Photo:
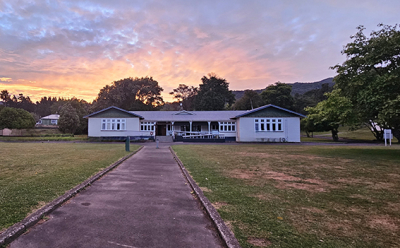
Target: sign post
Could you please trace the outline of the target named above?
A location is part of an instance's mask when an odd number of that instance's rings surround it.
[[[125,149],[128,153],[130,150],[130,136],[127,136],[125,143]]]
[[[392,130],[390,129],[384,129],[384,136],[385,142],[385,146],[387,146],[387,138],[389,141],[391,147],[391,141],[393,138]]]

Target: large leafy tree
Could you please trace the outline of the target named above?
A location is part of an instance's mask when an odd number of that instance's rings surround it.
[[[357,27],[358,31],[352,38],[352,41],[345,46],[342,53],[348,57],[343,64],[332,67],[338,74],[334,79],[337,89],[341,89],[341,95],[349,99],[351,102],[357,115],[359,123],[363,123],[370,127],[377,140],[383,140],[383,132],[379,127],[392,129],[395,137],[400,141],[400,127],[397,121],[399,118],[399,110],[398,112],[400,89],[400,33],[398,25],[392,26],[379,24],[380,30],[372,32],[368,38],[364,33],[365,28],[362,26]]]
[[[193,86],[188,86],[184,84],[179,84],[179,87],[175,88],[172,92],[168,93],[170,94],[181,103],[184,110],[193,110],[193,103],[194,99],[197,94],[198,88]]]
[[[268,86],[262,93],[261,91],[261,96],[265,103],[266,104],[271,104],[288,109],[293,110],[294,110],[294,99],[291,95],[292,86],[279,82],[276,83],[276,84]]]
[[[76,110],[70,103],[66,103],[61,107],[60,112],[60,117],[58,121],[59,130],[63,132],[64,133],[70,133],[74,134],[80,125],[80,122],[78,114]]]
[[[309,114],[305,120],[303,120],[303,125],[309,132],[318,131],[331,131],[333,140],[338,142],[338,130],[339,126],[345,123],[351,123],[354,119],[353,106],[349,99],[340,95],[340,90],[335,90],[330,93],[327,93],[328,98],[325,100],[320,102],[314,107],[307,107],[306,110]]]
[[[22,109],[20,109],[9,107],[4,107],[0,112],[0,129],[6,128],[13,129],[26,129],[33,128],[35,125],[35,120],[32,115],[28,112]]]
[[[130,78],[132,77],[113,82],[111,85],[106,85],[98,94],[98,98],[93,102],[94,110],[99,110],[110,106],[114,106],[129,110],[155,110],[161,107],[163,103],[161,93],[163,90],[152,77]]]
[[[261,97],[256,91],[252,90],[246,90],[245,89],[244,94],[240,99],[236,101],[232,108],[235,110],[248,110],[262,106],[264,103],[263,99]]]
[[[201,79],[203,83],[199,85],[199,89],[194,101],[194,110],[221,110],[232,105],[235,101],[235,97],[233,93],[229,89],[229,83],[224,79],[219,77],[213,73],[209,73],[208,76],[203,76]]]

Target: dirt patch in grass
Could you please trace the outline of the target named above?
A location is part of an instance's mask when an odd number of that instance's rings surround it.
[[[311,213],[322,214],[326,213],[325,212],[325,211],[315,207],[304,207],[300,208]]]
[[[271,241],[270,241],[266,239],[257,238],[253,237],[251,237],[247,239],[247,242],[255,246],[260,247],[266,247],[272,244]]]
[[[369,225],[371,228],[377,229],[375,228],[383,229],[392,233],[396,233],[398,231],[399,227],[391,217],[387,215],[379,215],[375,216],[371,216],[370,218]]]
[[[229,204],[225,202],[215,202],[211,204],[215,207],[214,208],[218,210],[219,209],[224,206],[226,206]]]
[[[243,169],[234,169],[229,172],[230,176],[234,178],[243,179],[268,179],[273,180],[277,182],[276,187],[280,189],[293,188],[297,189],[306,190],[310,192],[324,192],[336,187],[319,179],[304,179],[284,173],[270,170],[266,172],[260,171],[261,172],[256,172]],[[263,170],[267,170],[264,167]]]
[[[367,186],[369,187],[376,190],[389,190],[393,189],[396,185],[392,183],[383,182],[379,182],[372,185]]]
[[[212,192],[212,190],[206,187],[200,187],[200,189],[204,192]]]

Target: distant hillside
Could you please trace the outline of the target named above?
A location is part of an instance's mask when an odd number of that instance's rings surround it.
[[[328,83],[330,87],[334,85],[333,78],[328,78],[317,82],[307,83],[295,82],[297,83],[290,84],[288,85],[292,85],[292,93],[291,93],[294,97],[297,93],[301,95],[311,90],[318,89],[322,88],[322,84]],[[236,99],[240,99],[244,94],[244,90],[240,91],[232,91],[235,96]],[[260,93],[265,89],[258,89],[254,91],[258,92],[256,93]]]

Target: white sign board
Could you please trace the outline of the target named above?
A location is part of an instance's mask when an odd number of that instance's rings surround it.
[[[390,144],[391,147],[391,141],[393,138],[392,130],[390,129],[384,129],[384,136],[385,142],[385,146],[387,146],[387,139],[389,140]]]

